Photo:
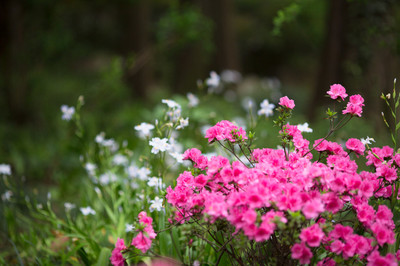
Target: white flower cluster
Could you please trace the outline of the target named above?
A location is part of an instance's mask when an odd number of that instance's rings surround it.
[[[61,109],[62,115],[62,119],[67,121],[71,120],[73,116],[75,113],[75,109],[74,107],[70,107],[66,105],[62,105],[60,109]]]
[[[10,165],[6,164],[0,164],[0,174],[7,175],[11,175],[11,169]]]

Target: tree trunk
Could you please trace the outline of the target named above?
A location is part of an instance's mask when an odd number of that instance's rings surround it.
[[[24,32],[23,6],[20,0],[3,0],[0,5],[0,59],[1,57],[0,65],[2,80],[2,84],[5,102],[8,110],[8,118],[13,122],[17,124],[24,124],[28,119],[27,100],[28,96],[27,75],[27,68],[25,64],[29,61],[24,58],[25,53],[23,36]]]
[[[347,12],[347,0],[330,0],[330,5],[327,16],[326,31],[327,33],[320,57],[320,64],[316,81],[316,85],[310,98],[311,100],[308,111],[308,117],[310,121],[314,121],[316,117],[316,113],[317,107],[327,102],[324,96],[329,89],[330,85],[341,82],[342,66],[344,58],[344,46],[346,34],[346,29],[345,20]]]
[[[239,53],[237,44],[234,20],[235,16],[234,4],[234,0],[210,0],[205,2],[204,6],[207,14],[213,21],[215,25],[214,34],[214,38],[216,47],[214,61],[212,64],[213,69],[219,72],[225,69],[228,69],[240,71]]]
[[[125,3],[119,7],[119,11],[121,15],[121,20],[124,27],[125,37],[123,48],[123,54],[125,57],[125,79],[128,85],[132,90],[134,97],[146,98],[149,94],[149,90],[151,86],[152,76],[152,54],[150,38],[150,24],[151,12],[150,1],[146,0],[139,0],[129,5]],[[130,62],[133,57],[133,64]]]

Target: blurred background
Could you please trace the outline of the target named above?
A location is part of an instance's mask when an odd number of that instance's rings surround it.
[[[393,89],[393,79],[400,76],[400,2],[395,0],[182,0],[90,0],[1,0],[0,5],[0,104],[2,108],[0,114],[1,162],[12,164],[13,172],[27,176],[28,183],[39,181],[49,184],[68,181],[68,177],[80,168],[78,159],[74,152],[74,144],[66,140],[72,132],[61,118],[60,105],[74,105],[81,94],[85,97],[85,122],[92,137],[101,131],[124,138],[133,136],[133,126],[143,121],[152,121],[151,107],[162,99],[189,92],[197,93],[197,81],[206,79],[212,69],[220,75],[225,70],[235,70],[241,74],[228,95],[223,95],[220,99],[239,101],[246,96],[252,97],[257,104],[270,96],[263,93],[263,86],[278,88],[281,94],[296,100],[296,110],[312,125],[321,115],[321,108],[326,102],[324,95],[332,84],[341,83],[350,94],[361,93],[366,100],[364,124],[371,134],[380,134],[386,129],[379,116],[385,105],[379,97],[382,92],[387,93]]]

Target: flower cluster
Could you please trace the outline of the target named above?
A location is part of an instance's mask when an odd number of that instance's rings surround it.
[[[206,132],[206,137],[210,143],[216,140],[218,141],[221,140],[227,140],[231,142],[235,142],[238,140],[243,140],[247,139],[246,133],[242,128],[235,125],[232,122],[224,120],[219,122],[214,126],[209,128]]]
[[[133,246],[140,250],[143,254],[150,248],[152,243],[152,239],[155,239],[156,235],[152,226],[153,219],[148,216],[146,212],[143,211],[138,214],[139,224],[137,231],[139,232],[136,237],[133,238],[131,244]],[[116,241],[115,247],[110,258],[112,265],[117,266],[121,266],[125,265],[125,259],[121,253],[121,251],[128,250],[124,243],[123,239],[118,238],[117,243]]]
[[[338,256],[345,260],[354,259],[373,265],[395,265],[398,259],[392,254],[380,255],[381,247],[395,243],[395,228],[392,210],[383,204],[371,205],[372,200],[390,198],[396,189],[395,182],[398,178],[397,173],[400,167],[400,154],[395,154],[391,147],[373,148],[366,153],[367,165],[373,166],[372,171],[358,171],[358,164],[348,155],[353,151],[357,156],[365,154],[365,147],[362,141],[354,138],[349,139],[344,147],[338,143],[322,139],[316,140],[312,148],[309,147],[310,142],[304,138],[297,126],[287,124],[282,126],[281,134],[293,144],[289,154],[283,149],[275,149],[265,148],[252,150],[250,157],[255,167],[249,167],[239,161],[230,162],[228,158],[221,156],[214,156],[209,160],[197,149],[193,148],[186,151],[182,159],[193,162],[193,170],[181,173],[174,188],[168,186],[166,199],[176,210],[174,218],[177,223],[184,223],[192,219],[204,219],[209,222],[226,221],[234,228],[234,235],[241,233],[249,239],[257,242],[270,241],[273,236],[279,235],[278,245],[291,250],[291,257],[303,264],[308,264],[316,252],[328,254],[318,265],[335,265],[334,258]],[[233,142],[237,141],[240,136],[242,140],[247,139],[245,131],[228,121],[222,121],[207,130],[205,137],[211,142],[215,140]],[[352,95],[344,113],[361,116],[363,101],[360,95]],[[336,83],[328,94],[334,99],[340,96],[343,100],[347,95],[343,89]],[[279,105],[290,110],[294,107],[294,102],[286,97],[282,97]],[[349,222],[341,218],[347,215],[357,218]],[[312,150],[316,151],[319,160],[313,160]],[[353,227],[358,229],[355,233]]]

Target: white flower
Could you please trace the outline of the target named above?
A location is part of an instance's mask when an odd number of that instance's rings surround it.
[[[241,81],[242,77],[242,76],[239,71],[233,70],[223,70],[221,73],[221,78],[224,82],[231,83],[237,83]]]
[[[126,233],[133,231],[135,228],[136,227],[131,224],[126,224],[125,228],[125,232],[128,232]]]
[[[130,178],[138,177],[137,176],[137,174],[136,174],[138,170],[138,167],[135,165],[134,164],[130,165],[127,169],[127,172]]]
[[[258,111],[258,115],[266,115],[264,116],[268,117],[273,115],[273,110],[275,107],[275,105],[270,103],[269,102],[266,98],[260,105],[261,109]]]
[[[2,195],[1,197],[3,201],[9,201],[11,198],[13,194],[13,192],[9,190],[7,191],[3,194]]]
[[[242,105],[244,109],[248,111],[248,110],[252,110],[254,105],[254,100],[250,97],[245,97],[241,102]]]
[[[147,180],[149,176],[151,173],[150,169],[149,169],[145,167],[140,167],[142,168],[137,169],[136,175],[135,176],[139,178],[141,180]]]
[[[65,202],[64,205],[65,209],[67,212],[76,207],[75,204],[69,203],[70,202]]]
[[[183,154],[176,152],[170,152],[170,154],[169,152],[170,156],[176,159],[178,163],[183,163]]]
[[[94,187],[94,189],[97,195],[98,194],[100,197],[101,195],[101,191],[99,187]]]
[[[147,185],[151,187],[162,188],[162,179],[160,178],[155,177],[151,177],[151,179],[150,177],[147,183]]]
[[[85,164],[85,168],[88,173],[90,176],[94,176],[95,175],[95,171],[97,168],[98,167],[94,164],[89,162]]]
[[[81,207],[80,210],[84,216],[86,216],[90,214],[94,215],[96,214],[95,209],[94,211],[91,207],[87,206],[89,207]]]
[[[162,99],[162,103],[163,103],[167,104],[169,108],[175,109],[175,108],[179,109],[182,107],[179,104],[172,100],[168,99]]]
[[[191,93],[187,93],[187,97],[189,101],[188,107],[189,106],[190,107],[194,107],[198,105],[199,104],[199,100],[198,97]]]
[[[196,259],[193,263],[193,266],[200,266],[200,262],[197,260]]]
[[[75,108],[74,107],[70,107],[66,105],[62,105],[61,108],[61,110],[63,114],[62,113],[62,118],[63,120],[67,120],[67,121],[71,120],[73,115],[74,115],[75,111]]]
[[[7,175],[11,175],[11,169],[10,165],[6,164],[0,164],[0,174]]]
[[[127,157],[121,154],[118,154],[114,155],[113,159],[113,163],[116,165],[125,165],[129,162],[128,161]]]
[[[359,140],[361,141],[363,145],[367,145],[367,144],[369,145],[373,143],[371,142],[375,142],[374,138],[371,138],[367,136],[367,137],[366,139],[362,138]]]
[[[99,144],[102,144],[105,138],[105,133],[103,132],[99,133],[95,138],[95,142]]]
[[[158,154],[160,151],[163,152],[171,149],[171,145],[168,143],[168,139],[166,138],[161,139],[157,137],[156,138],[152,138],[152,139],[149,143],[153,148],[152,147],[151,153]]]
[[[220,84],[220,78],[218,74],[214,71],[213,71],[211,72],[210,73],[210,79],[209,77],[206,81],[207,86],[211,88],[215,88],[219,86]]]
[[[163,209],[162,202],[163,204],[163,199],[158,197],[157,195],[155,198],[155,199],[150,201],[151,204],[149,208],[151,213],[152,212],[155,210],[160,211]]]
[[[176,128],[177,130],[182,129],[187,126],[188,126],[189,122],[189,118],[187,117],[186,119],[180,118],[179,120],[179,124]]]
[[[175,109],[173,109],[169,111],[166,113],[170,120],[171,121],[175,123],[181,116],[181,109],[179,108]]]
[[[154,125],[147,123],[144,122],[139,125],[135,126],[134,129],[138,131],[141,138],[145,138],[150,136],[151,132],[154,128]]]
[[[297,127],[301,132],[305,132],[309,133],[313,132],[313,129],[310,128],[308,123],[306,122],[303,124],[301,124],[297,125]]]
[[[117,176],[113,173],[108,172],[106,173],[105,173],[101,175],[100,174],[99,181],[101,185],[107,185],[111,182],[115,182],[117,180]]]

